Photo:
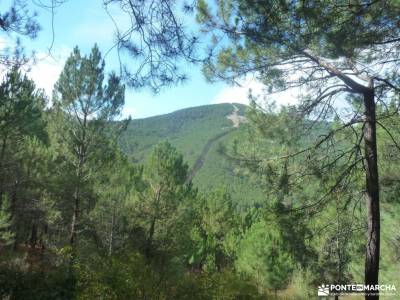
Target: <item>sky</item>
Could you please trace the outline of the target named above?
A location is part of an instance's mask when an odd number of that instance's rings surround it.
[[[63,67],[65,61],[74,47],[78,45],[82,53],[89,53],[94,44],[97,43],[102,53],[106,53],[114,45],[114,26],[99,0],[69,0],[61,6],[56,8],[54,22],[54,43],[51,22],[51,12],[35,6],[38,16],[38,20],[42,27],[37,38],[33,40],[23,40],[24,46],[29,50],[34,49],[37,54],[37,61],[28,74],[36,83],[38,87],[45,89],[46,93],[50,96],[54,84]],[[185,65],[183,67],[190,78],[185,84],[164,89],[156,95],[149,91],[128,89],[125,96],[125,106],[123,112],[123,117],[141,118],[168,113],[183,108],[209,104],[236,102],[247,104],[249,88],[255,94],[261,93],[263,88],[262,84],[252,79],[240,80],[242,86],[231,86],[221,82],[211,84],[206,81],[199,66]],[[118,71],[119,67],[116,51],[111,51],[105,59],[107,72],[114,70]],[[277,95],[278,102],[285,98],[282,104],[295,102],[293,94]],[[0,50],[7,42],[9,37],[0,35]],[[122,14],[116,14],[117,21],[121,23],[127,22]],[[6,7],[11,1],[0,1],[1,6]],[[51,56],[47,53],[52,44]]]

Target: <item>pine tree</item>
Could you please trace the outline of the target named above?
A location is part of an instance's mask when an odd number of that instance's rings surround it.
[[[129,215],[127,211],[128,205],[133,189],[141,170],[132,164],[127,157],[118,150],[115,150],[115,154],[112,159],[100,170],[101,174],[95,184],[98,197],[95,208],[90,213],[89,217],[92,221],[95,231],[96,243],[106,249],[108,256],[112,256],[114,252],[119,252],[124,250],[129,244],[127,240],[130,234],[128,226],[129,222]]]
[[[16,68],[14,68],[6,74],[3,81],[0,85],[0,116],[1,120],[0,127],[0,169],[2,169],[0,176],[0,198],[6,191],[6,182],[11,180],[15,176],[11,174],[15,168],[16,161],[12,158],[23,146],[26,137],[35,137],[43,141],[47,140],[45,129],[46,123],[43,115],[46,102],[43,92],[36,89],[34,82],[30,80]]]
[[[240,243],[238,250],[238,258],[235,264],[237,269],[254,280],[260,290],[269,289],[274,292],[285,288],[288,284],[295,266],[292,257],[285,249],[285,241],[279,233],[273,226],[269,226],[264,221],[260,221],[253,224]]]
[[[69,182],[71,190],[70,199],[72,207],[69,235],[69,243],[74,249],[82,221],[82,216],[93,208],[93,192],[89,183],[93,180],[96,170],[109,156],[109,144],[113,137],[111,133],[112,121],[120,115],[124,100],[124,87],[117,76],[112,73],[104,85],[104,69],[105,65],[98,48],[95,44],[89,56],[82,56],[77,46],[66,62],[60,77],[55,86],[54,101],[54,109],[58,112],[57,133],[59,145],[57,149],[66,162],[66,175],[65,180]]]
[[[186,183],[188,165],[184,163],[183,158],[171,144],[167,142],[162,142],[155,147],[146,164],[143,171],[143,177],[136,183],[135,188],[136,192],[134,198],[133,209],[134,217],[144,230],[144,241],[143,250],[145,255],[148,259],[152,258],[157,250],[164,251],[175,251],[178,246],[176,239],[179,238],[179,233],[185,234],[182,227],[182,215],[184,211],[183,207],[188,197],[192,196],[190,184]]]
[[[32,187],[33,181],[39,185],[44,184],[42,173],[34,174],[40,170],[40,164],[34,164],[42,158],[32,158],[31,153],[34,149],[43,148],[48,141],[45,112],[46,100],[43,91],[37,89],[33,81],[22,75],[19,69],[14,66],[5,76],[3,81],[0,85],[0,168],[0,200],[7,199],[13,220],[14,248],[15,250],[21,242],[29,242],[29,232],[34,231],[35,223],[39,220],[39,216],[33,216],[31,212],[39,210],[38,203],[44,193],[44,189],[34,193],[29,192],[38,187]],[[27,163],[32,165],[27,167]]]
[[[389,116],[390,112],[386,110],[383,114],[377,115],[376,106],[377,101],[387,102],[392,96],[399,93],[398,72],[396,65],[399,61],[399,52],[390,50],[399,47],[398,2],[389,0],[376,2],[366,1],[272,1],[266,0],[258,1],[236,0],[234,1],[218,1],[218,5],[213,6],[204,1],[198,1],[198,19],[204,30],[210,32],[211,54],[204,67],[205,72],[210,79],[223,79],[233,83],[240,78],[253,75],[266,86],[266,95],[294,88],[301,88],[302,95],[298,111],[301,116],[306,116],[311,120],[326,121],[336,116],[340,119],[335,102],[346,97],[360,102],[361,108],[353,111],[352,115],[341,121],[341,127],[322,136],[311,143],[310,148],[322,148],[331,143],[335,143],[335,134],[342,130],[353,129],[352,147],[347,154],[349,161],[348,167],[342,171],[348,175],[364,161],[365,165],[365,195],[368,217],[368,222],[365,263],[365,284],[378,285],[380,240],[380,202],[376,129],[380,119]],[[331,152],[326,159],[338,159],[342,154],[338,152]],[[297,153],[289,153],[289,157],[308,155],[303,152]],[[340,184],[346,176],[340,176],[332,188]],[[322,173],[328,164],[321,162],[320,167]],[[314,205],[322,203],[317,200]]]
[[[225,191],[221,188],[204,195],[200,195],[195,205],[196,208],[197,220],[192,231],[192,237],[196,245],[194,252],[191,258],[191,263],[200,265],[205,271],[221,271],[226,267],[232,266],[232,263],[235,258],[235,252],[236,242],[239,238],[239,220],[237,211],[230,194]]]

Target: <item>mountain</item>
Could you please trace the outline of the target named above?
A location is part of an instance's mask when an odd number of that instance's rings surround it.
[[[237,202],[243,205],[261,201],[262,195],[261,190],[254,189],[254,185],[250,184],[249,178],[242,176],[237,176],[234,165],[225,158],[219,151],[221,145],[228,144],[242,135],[246,126],[246,120],[244,116],[247,106],[240,104],[215,104],[183,109],[168,114],[141,119],[133,120],[121,138],[121,148],[137,162],[143,161],[151,151],[154,146],[161,141],[167,140],[177,148],[189,165],[189,177],[200,190],[206,192],[219,187],[224,186],[230,191]]]

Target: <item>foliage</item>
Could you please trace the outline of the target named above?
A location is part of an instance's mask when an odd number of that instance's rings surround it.
[[[378,270],[381,283],[397,283],[400,262],[398,225],[399,201],[399,151],[398,46],[398,5],[396,1],[273,1],[225,0],[213,4],[197,0],[197,19],[203,32],[211,34],[203,71],[210,80],[219,79],[235,82],[251,74],[266,86],[265,95],[298,87],[302,92],[299,105],[279,108],[272,105],[260,105],[254,97],[245,122],[236,128],[226,116],[238,110],[242,118],[246,107],[238,104],[209,105],[136,121],[119,120],[125,97],[125,87],[121,78],[114,73],[106,75],[104,61],[97,46],[86,56],[76,47],[68,59],[56,84],[50,107],[42,91],[16,68],[9,69],[0,86],[0,298],[12,299],[309,299],[320,283],[378,283]],[[163,86],[186,78],[177,68],[181,58],[195,60],[193,49],[198,40],[191,37],[175,14],[175,1],[138,1],[110,0],[103,3],[105,7],[116,4],[130,17],[131,31],[117,37],[117,47],[144,61],[135,72],[123,67],[122,75],[129,85],[137,87],[151,86],[156,92]],[[0,12],[0,30],[34,37],[39,28],[30,13],[11,9],[9,13]],[[366,271],[363,275],[362,256],[367,247]],[[344,115],[337,103],[345,107],[351,115]],[[366,204],[359,197],[367,190]],[[194,7],[186,3],[185,12],[190,12]],[[380,222],[382,251],[379,256]],[[368,242],[363,240],[367,228]]]
[[[195,208],[197,219],[191,233],[192,238],[196,246],[193,254],[189,262],[195,266],[202,268],[203,270],[213,272],[217,270],[221,270],[230,266],[235,258],[235,252],[236,240],[240,234],[239,223],[238,217],[235,213],[235,207],[233,203],[230,194],[221,189],[212,192],[203,196],[198,199]]]
[[[185,109],[170,114],[137,120],[132,120],[127,129],[121,136],[120,141],[121,148],[136,162],[143,162],[149,155],[152,148],[162,140],[168,140],[185,158],[189,166],[189,173],[191,173],[196,163],[201,159],[203,163],[202,167],[195,172],[192,182],[202,191],[208,191],[223,186],[229,191],[236,205],[245,206],[262,202],[262,191],[257,187],[251,187],[253,182],[246,176],[237,172],[237,168],[220,154],[220,145],[230,144],[232,140],[243,139],[246,135],[246,124],[242,124],[237,130],[229,131],[233,123],[225,117],[232,113],[234,107],[230,104],[218,104]],[[209,150],[204,157],[201,156],[203,150],[214,136],[224,135],[212,143]],[[235,104],[239,109],[240,115],[244,115],[247,106]]]
[[[177,251],[177,247],[181,246],[183,239],[179,241],[180,235],[184,236],[185,232],[180,230],[185,226],[184,221],[184,216],[186,203],[193,197],[190,184],[186,184],[187,170],[187,166],[183,161],[183,157],[167,142],[163,142],[155,147],[144,168],[143,173],[143,177],[138,180],[135,185],[135,191],[131,205],[133,217],[137,225],[143,228],[144,240],[143,250],[147,258],[152,258],[157,251],[166,252]]]
[[[114,128],[109,125],[121,112],[125,97],[125,89],[119,78],[114,74],[110,74],[106,85],[103,84],[105,63],[97,46],[95,44],[89,56],[82,56],[77,46],[66,62],[59,79],[55,85],[54,99],[54,108],[57,113],[56,117],[55,126],[59,126],[56,133],[58,137],[58,153],[66,163],[67,176],[70,182],[71,198],[73,205],[71,213],[70,245],[75,245],[81,221],[81,210],[88,211],[93,210],[95,196],[93,190],[87,187],[92,184],[96,174],[94,170],[110,157],[111,144],[115,139]]]
[[[0,65],[10,67],[16,67],[25,63],[30,59],[25,55],[23,46],[21,44],[20,37],[27,37],[31,39],[37,38],[36,37],[41,28],[37,20],[37,14],[27,8],[26,0],[14,0],[7,9],[3,6],[0,12],[0,34],[5,34],[10,42],[6,42],[12,46],[3,47],[0,51]]]
[[[237,269],[253,279],[260,290],[266,289],[270,289],[274,291],[284,289],[288,285],[293,271],[295,267],[291,255],[285,249],[284,243],[286,242],[274,228],[269,227],[265,221],[260,221],[252,225],[252,226],[245,235],[238,248],[238,259],[236,263]]]
[[[12,243],[14,238],[14,234],[10,229],[12,225],[12,217],[10,212],[10,208],[8,199],[4,196],[3,197],[2,202],[2,206],[0,210],[0,240],[2,244],[7,246],[8,245]]]
[[[108,0],[103,2],[107,13],[111,16],[117,6],[120,14],[127,17],[128,22],[124,24],[114,23],[118,32],[117,36],[118,51],[129,54],[128,58],[134,58],[135,69],[131,65],[132,61],[128,61],[124,60],[124,65],[121,71],[123,76],[130,86],[137,88],[150,88],[155,92],[159,92],[162,87],[168,86],[185,81],[188,77],[179,67],[184,60],[189,60],[194,61],[196,57],[194,51],[194,47],[197,43],[198,39],[194,34],[187,32],[185,24],[185,18],[176,14],[175,9],[178,6],[175,0],[157,1],[144,1]],[[119,33],[127,30],[126,34]],[[189,7],[185,3],[184,7]]]

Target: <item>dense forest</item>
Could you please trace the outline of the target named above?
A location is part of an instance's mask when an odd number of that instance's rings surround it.
[[[324,284],[393,285],[400,289],[400,130],[399,39],[400,7],[397,1],[219,1],[215,4],[200,0],[184,5],[184,12],[194,15],[210,48],[199,52],[207,57],[195,57],[198,43],[176,19],[181,15],[174,10],[175,1],[109,0],[103,6],[114,4],[131,16],[132,26],[128,34],[118,36],[118,50],[129,52],[131,59],[143,60],[138,72],[125,68],[119,73],[105,71],[105,59],[96,44],[89,53],[83,53],[77,45],[68,58],[50,96],[45,94],[27,75],[23,67],[27,60],[18,41],[14,54],[1,50],[0,116],[0,298],[6,299],[308,299],[316,297],[318,287]],[[186,78],[177,64],[182,59],[189,63],[201,63],[206,79],[233,82],[252,74],[267,87],[263,99],[249,93],[250,106],[212,105],[142,120],[121,119],[126,89],[150,88],[156,92]],[[0,12],[0,31],[34,38],[41,27],[17,0],[9,11]],[[270,94],[294,88],[301,89],[297,105],[279,107],[267,101]],[[242,121],[235,125],[231,113],[239,113]],[[377,299],[379,292],[374,290],[366,299]],[[400,297],[395,292],[386,296]]]

